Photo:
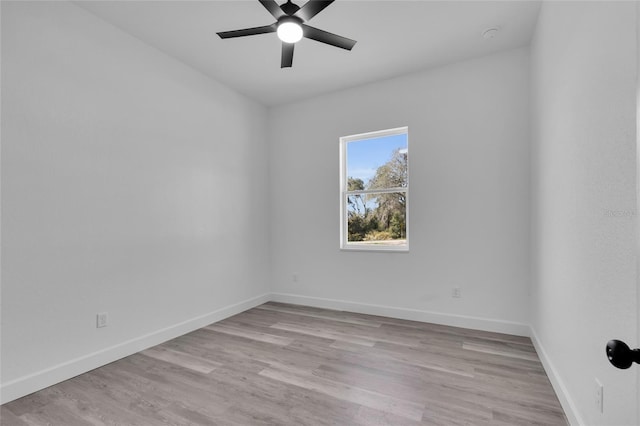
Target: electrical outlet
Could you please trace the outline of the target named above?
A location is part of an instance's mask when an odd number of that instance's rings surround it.
[[[594,400],[596,408],[597,409],[599,413],[603,413],[604,404],[603,403],[603,386],[601,382],[596,378],[595,381],[595,398]]]
[[[452,289],[452,297],[455,298],[461,298],[461,289],[458,287],[456,287]]]
[[[106,313],[98,313],[96,316],[96,327],[99,328],[106,327],[108,324],[108,313],[104,312]]]

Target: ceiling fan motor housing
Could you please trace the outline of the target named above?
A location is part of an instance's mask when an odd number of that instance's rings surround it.
[[[283,24],[284,23],[294,23],[301,26],[302,25],[304,21],[303,20],[299,18],[294,16],[290,16],[286,15],[277,20],[277,24],[278,26]]]
[[[284,13],[290,16],[291,16],[297,12],[300,8],[300,7],[288,0],[288,1],[280,6],[280,7]]]

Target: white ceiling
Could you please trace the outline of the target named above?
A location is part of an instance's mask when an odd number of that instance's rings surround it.
[[[528,44],[534,29],[540,5],[539,1],[398,1],[338,0],[308,22],[312,26],[356,40],[356,44],[351,52],[306,39],[301,40],[295,47],[293,68],[280,69],[280,43],[275,33],[225,40],[220,39],[215,32],[272,24],[275,20],[257,0],[209,1],[181,1],[83,1],[76,4],[218,81],[266,105],[277,105],[432,67]],[[481,34],[486,28],[500,27],[498,35],[492,39],[484,39]],[[293,1],[301,6],[306,0]]]

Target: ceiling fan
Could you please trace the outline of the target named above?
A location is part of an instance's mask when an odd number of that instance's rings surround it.
[[[216,33],[223,39],[239,37],[276,32],[282,43],[281,68],[292,67],[293,55],[295,43],[300,41],[303,37],[344,49],[351,50],[356,43],[356,41],[328,32],[310,26],[305,23],[323,10],[336,0],[309,0],[301,8],[289,0],[280,6],[275,0],[258,0],[266,8],[277,21],[271,25],[237,30],[220,32]]]

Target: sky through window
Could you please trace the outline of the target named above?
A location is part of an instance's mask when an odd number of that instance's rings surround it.
[[[393,135],[350,142],[347,146],[347,176],[357,179],[362,179],[365,185],[375,175],[377,168],[386,163],[392,156],[393,152],[397,149],[407,149],[407,134],[400,134],[398,135]]]

